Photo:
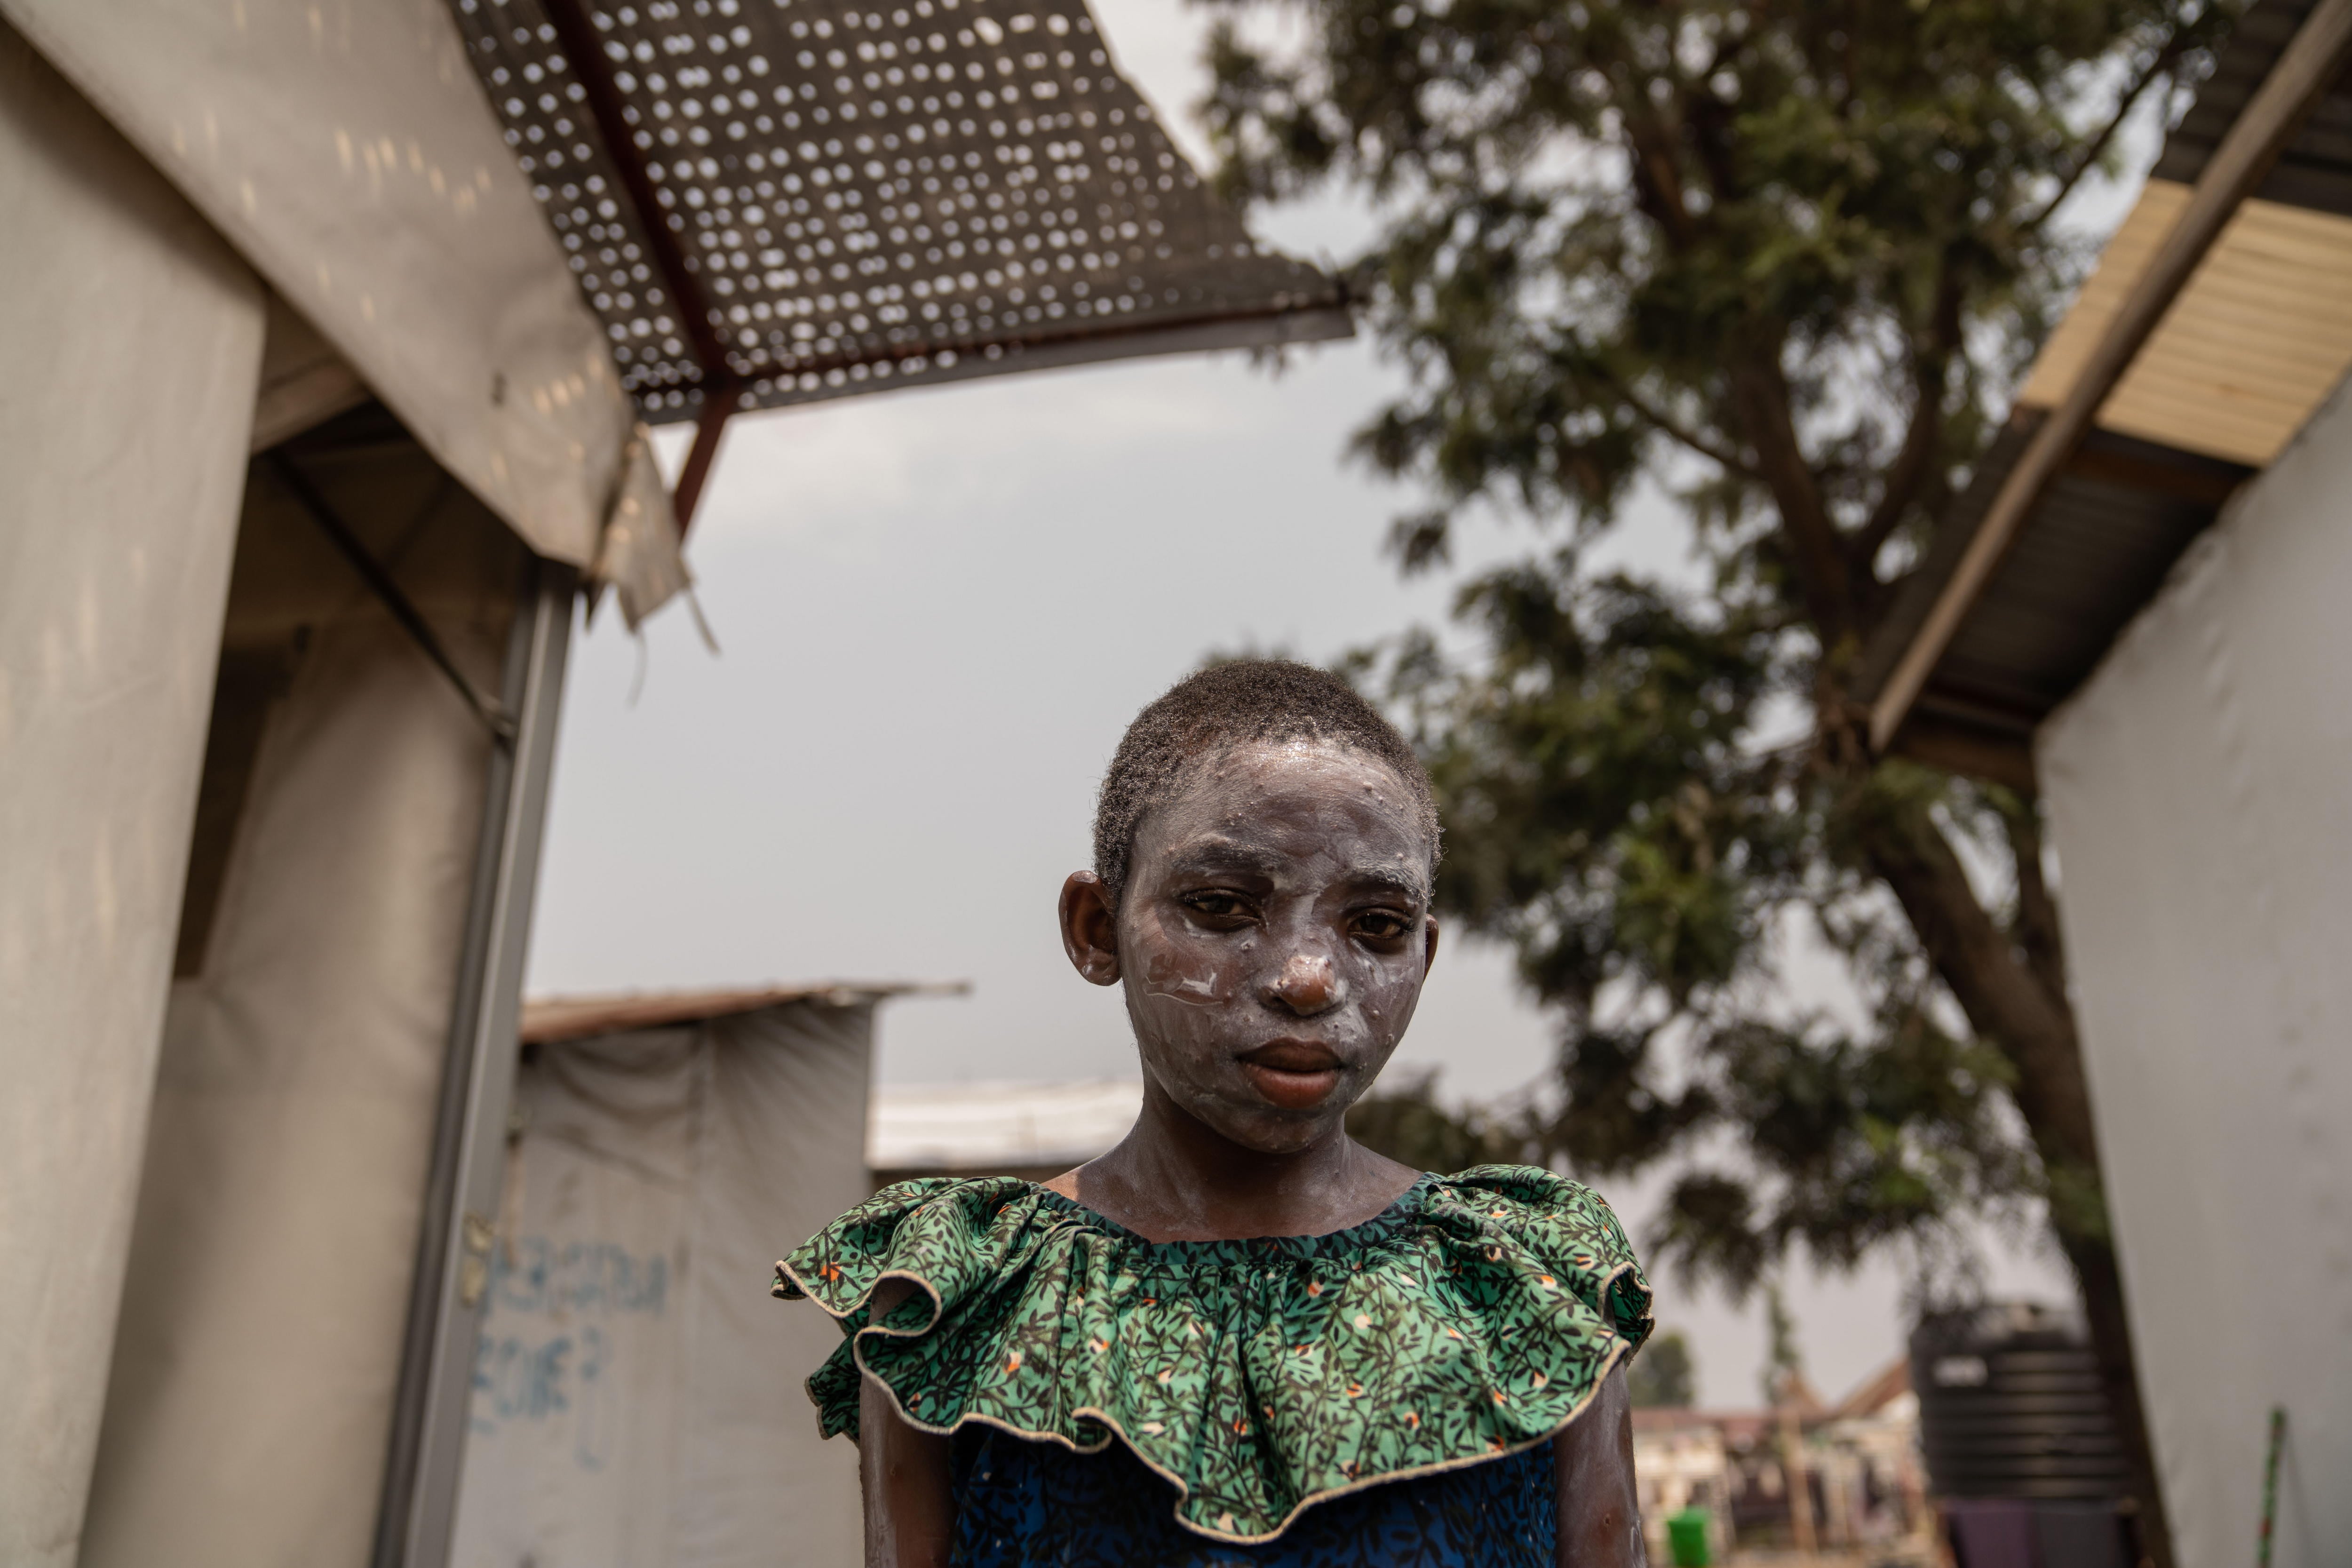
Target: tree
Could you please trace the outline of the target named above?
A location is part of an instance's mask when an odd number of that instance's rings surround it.
[[[1464,585],[1458,613],[1483,647],[1452,658],[1428,632],[1403,636],[1354,667],[1415,726],[1443,794],[1449,837],[1440,900],[1460,923],[1516,943],[1522,977],[1564,1017],[1556,1107],[1485,1115],[1479,1130],[1601,1173],[1677,1161],[1658,1242],[1667,1258],[1748,1289],[1798,1244],[1832,1267],[1906,1241],[1936,1257],[1964,1215],[2038,1206],[2074,1269],[2156,1563],[2172,1561],[2137,1387],[2036,800],[1870,752],[1853,670],[2083,262],[2055,215],[2105,167],[2127,115],[2181,92],[2229,16],[2187,0],[1218,0],[1207,121],[1228,196],[1244,205],[1293,198],[1336,181],[1370,196],[1381,232],[1350,272],[1370,324],[1410,383],[1359,435],[1361,455],[1427,495],[1391,540],[1406,571],[1443,564],[1452,520],[1473,504],[1524,511],[1549,532],[1536,554]],[[1706,581],[1697,591],[1588,565],[1593,549],[1645,483],[1681,499]],[[1862,1021],[1793,1014],[1765,982],[1774,942],[1806,918],[1845,961]],[[1268,45],[1257,13],[1278,6],[1296,26]]]
[[[1629,1366],[1628,1382],[1631,1403],[1637,1407],[1687,1408],[1695,1403],[1696,1372],[1694,1359],[1685,1337],[1678,1331],[1661,1331],[1646,1342]]]
[[[1759,1377],[1763,1405],[1771,1407],[1793,1402],[1803,1379],[1802,1355],[1795,1336],[1795,1324],[1777,1280],[1765,1288],[1768,1337],[1767,1359]]]

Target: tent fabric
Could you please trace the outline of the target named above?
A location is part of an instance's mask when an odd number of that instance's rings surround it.
[[[851,1568],[862,1559],[855,1450],[821,1441],[801,1383],[839,1340],[823,1313],[781,1310],[765,1293],[773,1259],[867,1194],[863,1147],[874,1003],[789,1002],[714,1020],[535,1046],[518,1079],[521,1131],[513,1144],[482,1332],[453,1560],[456,1568],[509,1568],[524,1561],[575,1568]]]
[[[440,0],[163,0],[96,5],[84,0],[0,0],[4,13],[321,334],[443,464],[541,553],[583,567],[594,563],[624,483],[635,411],[618,384],[604,330],[587,308],[484,100],[450,15]],[[639,548],[658,549],[664,537],[648,530]],[[629,593],[642,608],[650,590],[638,584]]]
[[[692,586],[680,552],[678,531],[646,427],[642,424],[635,427],[623,454],[618,489],[594,558],[586,574],[591,595],[607,584],[614,587],[626,624],[634,628],[668,599]]]
[[[367,401],[371,395],[362,379],[306,320],[273,290],[269,293],[268,328],[251,443],[253,451],[264,450]]]
[[[275,660],[275,679],[225,682],[224,696],[264,710],[250,726],[226,710],[213,731],[215,752],[241,730],[258,736],[246,782],[220,818],[227,852],[200,947],[184,951],[166,1023],[81,1568],[361,1568],[373,1543],[490,752],[487,732],[455,690],[259,463],[249,479],[223,647],[224,668]],[[362,412],[303,439],[303,469],[424,616],[469,680],[497,691],[525,560],[514,536],[382,415]],[[237,772],[206,758],[206,792]]]
[[[0,21],[0,363],[9,369],[0,386],[0,1233],[9,1244],[0,1298],[0,1563],[55,1568],[74,1563],[131,1219],[219,634],[264,331],[262,288],[196,213],[12,30]]]
[[[2352,647],[2352,385],[2345,386],[2200,541],[2086,685],[2042,730],[2037,755],[2063,880],[2061,908],[2102,1152],[2107,1203],[2126,1278],[2138,1363],[2179,1555],[2184,1563],[2241,1560],[2257,1539],[2269,1411],[2288,1413],[2274,1562],[2284,1568],[2339,1561],[2352,1534],[2352,1492],[2326,1481],[2352,1472],[2352,1209],[2343,1198],[2352,1175],[2342,1108],[2352,1103],[2351,882],[2346,847],[2352,845],[2352,710],[2342,690]]]

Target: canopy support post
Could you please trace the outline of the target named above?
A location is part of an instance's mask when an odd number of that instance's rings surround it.
[[[515,1075],[520,994],[578,577],[571,565],[534,556],[510,637],[503,679],[503,707],[516,717],[514,742],[490,751],[487,791],[427,1186],[373,1568],[443,1568],[450,1551],[461,1470],[476,1345],[504,1171],[502,1154]]]
[[[672,508],[681,541],[688,531],[707,482],[728,418],[736,411],[740,395],[731,385],[706,389],[698,417],[696,435],[673,492]]]
[[[516,737],[511,710],[481,693],[459,668],[427,620],[302,471],[284,455],[272,452],[264,460],[274,476],[331,542],[386,610],[436,668],[501,747],[510,745]],[[444,479],[444,488],[455,482]]]

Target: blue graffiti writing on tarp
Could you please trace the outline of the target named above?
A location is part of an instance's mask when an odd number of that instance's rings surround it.
[[[491,1287],[492,1310],[533,1313],[582,1312],[663,1312],[668,1279],[669,1259],[658,1254],[639,1256],[610,1242],[554,1240],[541,1235],[518,1237],[511,1247],[495,1249]]]
[[[588,1470],[603,1469],[613,1436],[602,1395],[607,1370],[608,1344],[602,1331],[591,1324],[578,1333],[532,1339],[486,1331],[478,1338],[472,1380],[471,1428],[483,1436],[496,1432],[501,1423],[566,1420],[572,1429],[575,1461]]]

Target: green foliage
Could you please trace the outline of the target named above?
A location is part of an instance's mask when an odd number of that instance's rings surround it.
[[[1665,1163],[1675,1176],[1651,1242],[1685,1268],[1752,1288],[1797,1244],[1833,1266],[1897,1240],[1945,1247],[1957,1217],[2048,1196],[2063,1236],[2105,1242],[2080,1079],[2033,801],[1867,753],[1853,667],[2082,264],[2053,215],[2110,156],[2123,116],[2200,67],[2230,9],[2182,0],[1222,0],[1206,118],[1236,201],[1289,199],[1337,180],[1374,201],[1380,239],[1350,269],[1381,342],[1408,373],[1407,389],[1360,432],[1360,454],[1429,498],[1392,535],[1405,570],[1444,563],[1453,518],[1472,504],[1525,512],[1551,532],[1534,554],[1465,584],[1457,604],[1476,651],[1465,659],[1420,631],[1355,656],[1349,673],[1410,722],[1437,782],[1448,828],[1439,900],[1456,924],[1514,944],[1524,982],[1564,1020],[1556,1081],[1519,1109],[1448,1113],[1421,1086],[1365,1102],[1350,1124],[1433,1169],[1505,1150],[1605,1175]],[[1696,588],[1592,569],[1593,547],[1645,483],[1678,497],[1693,524]],[[1856,1003],[1835,1017],[1794,1014],[1770,982],[1790,933],[1810,929],[1843,961]],[[1268,9],[1298,22],[1283,49],[1257,47]]]
[[[1545,1163],[1542,1152],[1525,1129],[1481,1110],[1450,1110],[1435,1100],[1433,1074],[1389,1081],[1349,1109],[1346,1130],[1358,1142],[1418,1170],[1451,1174],[1487,1163]]]
[[[1958,1026],[1899,914],[1869,887],[1840,834],[1852,803],[1808,765],[1805,750],[1749,744],[1759,709],[1774,694],[1782,638],[1728,616],[1709,626],[1659,590],[1617,577],[1589,584],[1519,567],[1470,587],[1464,602],[1487,626],[1487,662],[1469,670],[1449,668],[1424,639],[1358,662],[1413,725],[1444,805],[1449,837],[1439,896],[1457,921],[1515,944],[1524,979],[1567,1019],[1550,1094],[1512,1112],[1445,1113],[1424,1095],[1382,1103],[1377,1116],[1425,1128],[1419,1145],[1505,1150],[1606,1176],[1671,1160],[1680,1170],[1648,1241],[1660,1257],[1746,1290],[1798,1241],[1825,1264],[1849,1265],[1875,1245],[1948,1229],[1949,1219],[2034,1190],[2036,1166],[2007,1110],[2011,1069],[2003,1056]],[[1768,982],[1780,931],[1795,918],[1810,918],[1835,942],[1871,1014],[1864,1029],[1788,1014]],[[1925,791],[1917,810],[1956,805],[1972,818],[1989,810],[1963,785],[1899,763],[1870,774],[1873,792]]]
[[[1766,1362],[1760,1375],[1761,1402],[1768,1406],[1779,1405],[1790,1397],[1803,1375],[1801,1353],[1796,1341],[1793,1318],[1788,1309],[1780,1286],[1776,1281],[1766,1289],[1768,1343]]]
[[[1653,1335],[1631,1363],[1628,1372],[1628,1387],[1632,1404],[1637,1407],[1688,1408],[1696,1403],[1696,1362],[1684,1334],[1667,1330]]]
[[[1254,48],[1235,21],[1248,0],[1232,0],[1211,48],[1217,85],[1204,107],[1228,195],[1242,202],[1298,195],[1334,177],[1359,183],[1381,202],[1381,242],[1355,268],[1383,340],[1412,373],[1413,389],[1362,431],[1360,449],[1383,470],[1428,479],[1440,505],[1400,525],[1409,563],[1442,555],[1450,510],[1486,493],[1603,526],[1637,478],[1657,472],[1664,446],[1702,462],[1685,488],[1717,530],[1714,558],[1729,595],[1769,605],[1796,601],[1832,645],[1877,605],[1863,582],[1890,536],[1930,514],[1986,437],[1985,414],[2038,340],[2079,258],[2053,235],[2052,212],[2111,148],[2116,112],[2197,56],[2221,13],[2169,0],[1812,0],[1769,8],[1738,1],[1528,3],[1525,0],[1290,0],[1308,42],[1285,54]]]

